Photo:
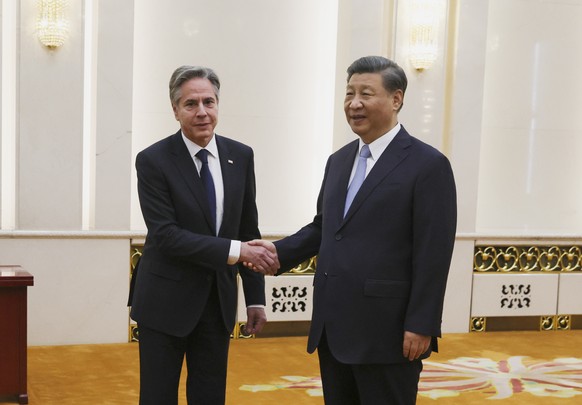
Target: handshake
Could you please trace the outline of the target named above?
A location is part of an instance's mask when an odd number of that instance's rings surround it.
[[[248,242],[242,242],[239,262],[241,262],[248,268],[256,272],[262,273],[264,275],[274,275],[280,267],[276,248],[274,244],[269,241],[256,239]]]

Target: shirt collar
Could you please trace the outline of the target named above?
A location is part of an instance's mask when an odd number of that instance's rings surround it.
[[[401,129],[401,124],[397,123],[392,129],[368,145],[370,150],[371,156],[374,161],[378,159],[390,143]],[[358,150],[361,150],[364,143],[360,137]]]
[[[191,157],[193,157],[203,148],[193,142],[185,136],[183,132],[181,132],[182,137],[189,152]],[[213,135],[207,146],[203,149],[207,149],[208,151],[213,157],[218,158],[218,150],[216,142],[216,134]]]

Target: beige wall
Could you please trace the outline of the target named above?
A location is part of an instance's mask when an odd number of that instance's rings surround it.
[[[130,238],[143,236],[144,229],[136,198],[133,159],[138,150],[178,130],[168,103],[167,82],[172,70],[180,64],[204,64],[215,68],[223,80],[219,132],[250,144],[255,150],[261,229],[268,236],[290,233],[311,219],[327,155],[353,138],[341,111],[346,68],[356,57],[379,53],[396,59],[405,69],[411,81],[400,120],[411,133],[448,153],[455,171],[459,198],[459,228],[443,318],[444,332],[466,332],[469,325],[474,241],[485,233],[497,235],[515,234],[523,239],[565,234],[582,235],[581,193],[575,182],[580,171],[580,129],[576,114],[582,83],[574,70],[578,53],[582,1],[534,2],[523,0],[443,0],[437,63],[420,74],[408,64],[408,24],[411,0],[370,0],[364,8],[358,0],[284,1],[255,0],[244,2],[175,0],[171,2],[98,0],[70,3],[71,34],[63,47],[52,52],[42,47],[34,35],[36,0],[2,1],[2,72],[0,204],[0,262],[24,265],[37,279],[29,294],[30,344],[58,344],[125,341],[127,334],[126,290]],[[539,22],[544,14],[556,17]]]
[[[154,142],[176,132],[179,128],[171,109],[168,93],[168,80],[174,69],[185,64],[208,66],[214,68],[221,79],[220,113],[217,133],[234,138],[254,148],[257,182],[257,197],[262,233],[281,233],[293,231],[298,225],[311,219],[327,155],[331,152],[333,100],[337,15],[336,0],[313,1],[309,0],[282,1],[258,0],[243,2],[174,0],[170,11],[166,2],[147,0],[135,3],[133,130],[133,154]],[[132,198],[132,229],[145,229],[134,192]]]
[[[483,100],[483,127],[481,147],[481,163],[479,177],[479,201],[477,213],[477,229],[484,232],[581,234],[582,228],[582,190],[580,186],[582,138],[582,124],[580,118],[582,107],[582,82],[578,70],[582,57],[582,27],[578,22],[582,20],[582,1],[548,2],[510,1],[490,0],[488,14],[485,82]]]

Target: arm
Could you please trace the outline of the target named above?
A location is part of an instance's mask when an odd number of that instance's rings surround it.
[[[178,220],[178,214],[174,205],[171,186],[166,178],[169,174],[164,172],[159,161],[159,157],[141,152],[136,159],[136,164],[138,184],[138,192],[141,209],[148,231],[148,237],[164,255],[185,260],[201,265],[220,266],[227,262],[230,244],[230,240],[193,232],[185,228]],[[199,215],[202,222],[203,220],[202,213],[192,210],[191,215]]]
[[[239,260],[254,260],[251,246],[245,242],[261,237],[258,225],[258,212],[256,204],[256,183],[254,169],[254,159],[251,151],[245,179],[245,189],[242,204],[242,208],[240,220],[239,237],[243,242],[241,246],[241,254]],[[266,305],[264,275],[254,272],[239,264],[239,272],[242,282],[245,299],[247,307],[247,325],[249,325],[248,332],[251,325],[255,325],[259,330],[266,321],[266,317],[262,308],[248,308],[251,305]],[[266,249],[260,248],[265,251]]]
[[[412,210],[413,220],[413,259],[411,293],[404,325],[404,330],[422,335],[439,337],[441,333],[441,321],[446,283],[454,245],[456,226],[456,192],[453,174],[450,164],[446,157],[439,155],[433,157],[420,173],[415,185]]]

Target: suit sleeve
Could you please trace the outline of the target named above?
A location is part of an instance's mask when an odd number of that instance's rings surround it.
[[[230,240],[196,233],[188,230],[179,224],[171,195],[169,183],[155,155],[142,152],[137,155],[136,162],[138,185],[138,194],[142,212],[148,231],[148,237],[165,256],[191,262],[195,264],[206,266],[223,266],[227,263],[230,244]]]
[[[440,337],[441,333],[441,323],[446,283],[451,260],[455,237],[457,213],[456,200],[456,190],[452,170],[448,159],[443,155],[439,155],[424,167],[417,180],[414,192],[413,213],[413,259],[411,293],[405,320],[404,329],[413,332],[431,336]]]
[[[258,226],[258,212],[256,202],[256,182],[254,168],[254,160],[252,151],[247,169],[245,190],[242,210],[239,239],[244,242],[255,239],[260,239],[261,235]],[[238,263],[239,273],[242,280],[246,305],[266,305],[264,276],[251,270]]]

